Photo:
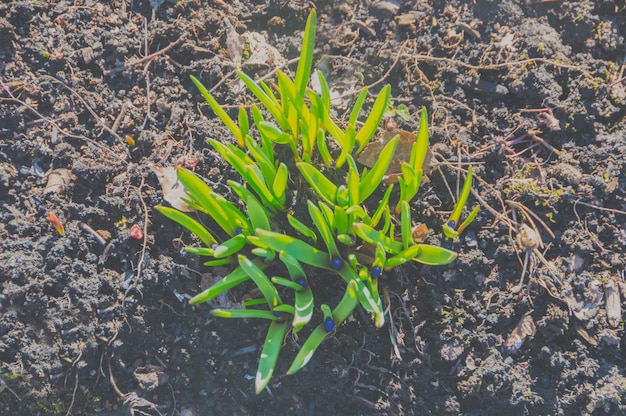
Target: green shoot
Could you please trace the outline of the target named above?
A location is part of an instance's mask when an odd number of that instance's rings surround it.
[[[459,225],[459,220],[462,212],[467,203],[468,198],[471,190],[472,182],[472,167],[469,166],[467,176],[457,202],[450,216],[443,226],[443,231],[447,238],[455,238],[469,225],[477,215],[479,207],[475,207],[466,221]]]

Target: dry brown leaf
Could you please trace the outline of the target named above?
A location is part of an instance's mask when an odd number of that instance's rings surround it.
[[[410,132],[403,130],[395,130],[393,131],[386,131],[383,135],[382,140],[370,142],[357,157],[358,162],[370,168],[373,166],[378,159],[385,145],[396,136],[400,137],[399,141],[383,182],[387,184],[396,182],[401,173],[402,164],[409,163],[413,144],[416,142],[416,135]],[[428,166],[433,154],[429,150],[424,165],[424,176],[421,183],[427,183],[426,175],[429,171]]]
[[[283,65],[286,61],[277,48],[268,44],[264,35],[257,32],[245,32],[240,37],[246,46],[245,50],[249,50],[251,54],[243,63],[246,66],[264,66],[279,67]]]
[[[522,318],[518,324],[513,330],[503,345],[505,350],[508,354],[512,354],[516,353],[520,350],[527,338],[534,336],[536,329],[534,321],[530,313],[526,313]]]
[[[44,194],[54,193],[59,194],[63,194],[68,188],[74,179],[76,178],[69,169],[61,168],[53,170],[49,173],[47,183],[43,191]]]
[[[178,182],[176,167],[167,167],[153,166],[152,169],[158,179],[162,189],[164,200],[168,202],[173,207],[184,212],[195,212],[196,210],[183,201],[183,198],[189,199],[189,196],[180,182]]]
[[[429,231],[428,227],[424,224],[421,224],[414,226],[412,230],[412,235],[414,243],[423,243],[427,239]]]
[[[607,320],[611,327],[616,328],[619,326],[622,316],[620,294],[617,286],[612,279],[608,279],[604,284]]]

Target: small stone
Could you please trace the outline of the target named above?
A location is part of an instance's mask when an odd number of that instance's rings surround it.
[[[93,60],[94,56],[94,52],[92,47],[86,47],[81,50],[81,54],[84,64],[87,65],[91,64]]]

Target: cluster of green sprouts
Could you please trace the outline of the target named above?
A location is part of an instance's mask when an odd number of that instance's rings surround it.
[[[237,145],[209,139],[210,144],[243,178],[242,183],[231,180],[227,183],[240,200],[240,204],[227,200],[189,170],[178,168],[178,177],[188,194],[187,204],[211,217],[224,233],[218,237],[198,220],[173,208],[157,206],[161,213],[185,227],[199,238],[203,246],[186,248],[189,252],[208,257],[207,266],[233,265],[233,271],[191,300],[192,305],[206,302],[234,287],[251,280],[262,294],[262,298],[244,301],[242,309],[213,309],[212,315],[229,318],[259,318],[271,321],[260,358],[255,382],[257,394],[263,390],[271,378],[284,338],[290,329],[297,332],[311,322],[314,316],[315,300],[307,270],[337,275],[345,282],[345,293],[336,306],[320,305],[323,320],[308,336],[287,372],[293,374],[306,365],[322,341],[360,305],[371,314],[377,328],[384,324],[384,311],[379,291],[379,279],[384,271],[410,261],[431,265],[445,265],[456,259],[456,253],[441,247],[413,242],[410,202],[418,191],[428,148],[428,128],[426,111],[422,110],[421,124],[408,163],[404,163],[398,180],[399,196],[395,209],[389,208],[394,184],[389,185],[371,211],[365,203],[381,186],[398,144],[398,137],[387,142],[371,169],[360,168],[354,160],[375,135],[390,99],[390,86],[382,88],[363,124],[357,121],[368,93],[365,88],[357,98],[344,130],[331,117],[329,86],[319,72],[321,89],[319,93],[307,87],[313,60],[316,14],[313,10],[307,22],[300,59],[294,79],[279,71],[276,85],[257,82],[242,72],[237,74],[264,109],[251,106],[252,125],[247,109],[240,108],[237,121],[233,120],[196,78],[191,78],[212,109],[234,136]],[[288,185],[303,180],[311,190],[306,209],[290,209]],[[471,183],[471,170],[459,202],[446,226],[451,236],[458,234],[472,219],[455,228],[467,199]],[[277,160],[279,146],[290,149],[297,169],[287,169],[292,159]],[[365,246],[368,256],[358,255]],[[342,177],[342,184],[332,179]]]

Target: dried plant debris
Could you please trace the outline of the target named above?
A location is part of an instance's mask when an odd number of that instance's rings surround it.
[[[392,161],[387,170],[384,183],[388,184],[396,182],[401,175],[402,171],[402,165],[409,162],[411,154],[411,149],[417,138],[415,134],[408,131],[398,129],[393,131],[385,131],[380,141],[371,141],[358,156],[357,161],[362,164],[370,168],[376,163],[384,146],[392,139],[398,135],[399,141],[393,157]],[[432,153],[429,148],[424,164],[423,168],[426,175],[430,173],[429,165],[432,158]],[[427,176],[423,176],[423,184],[428,182]]]
[[[622,315],[620,293],[617,285],[614,280],[609,278],[604,282],[605,303],[606,313],[608,322],[611,327],[615,328],[619,326]]]
[[[462,342],[458,338],[454,338],[442,346],[440,353],[443,360],[450,361],[454,361],[458,359],[463,353],[465,348]]]
[[[67,191],[71,184],[76,178],[69,169],[59,168],[52,171],[48,174],[48,178],[47,183],[43,191],[44,194],[58,194],[63,195]]]
[[[504,351],[508,354],[516,354],[522,347],[525,341],[530,337],[534,336],[536,332],[536,327],[530,312],[523,316],[521,320],[508,337],[503,345]]]
[[[163,194],[163,199],[168,202],[171,206],[184,212],[193,212],[196,210],[188,205],[184,200],[190,198],[182,185],[178,181],[176,168],[170,166],[166,167],[158,166],[152,166],[151,168],[157,177],[161,186]]]

